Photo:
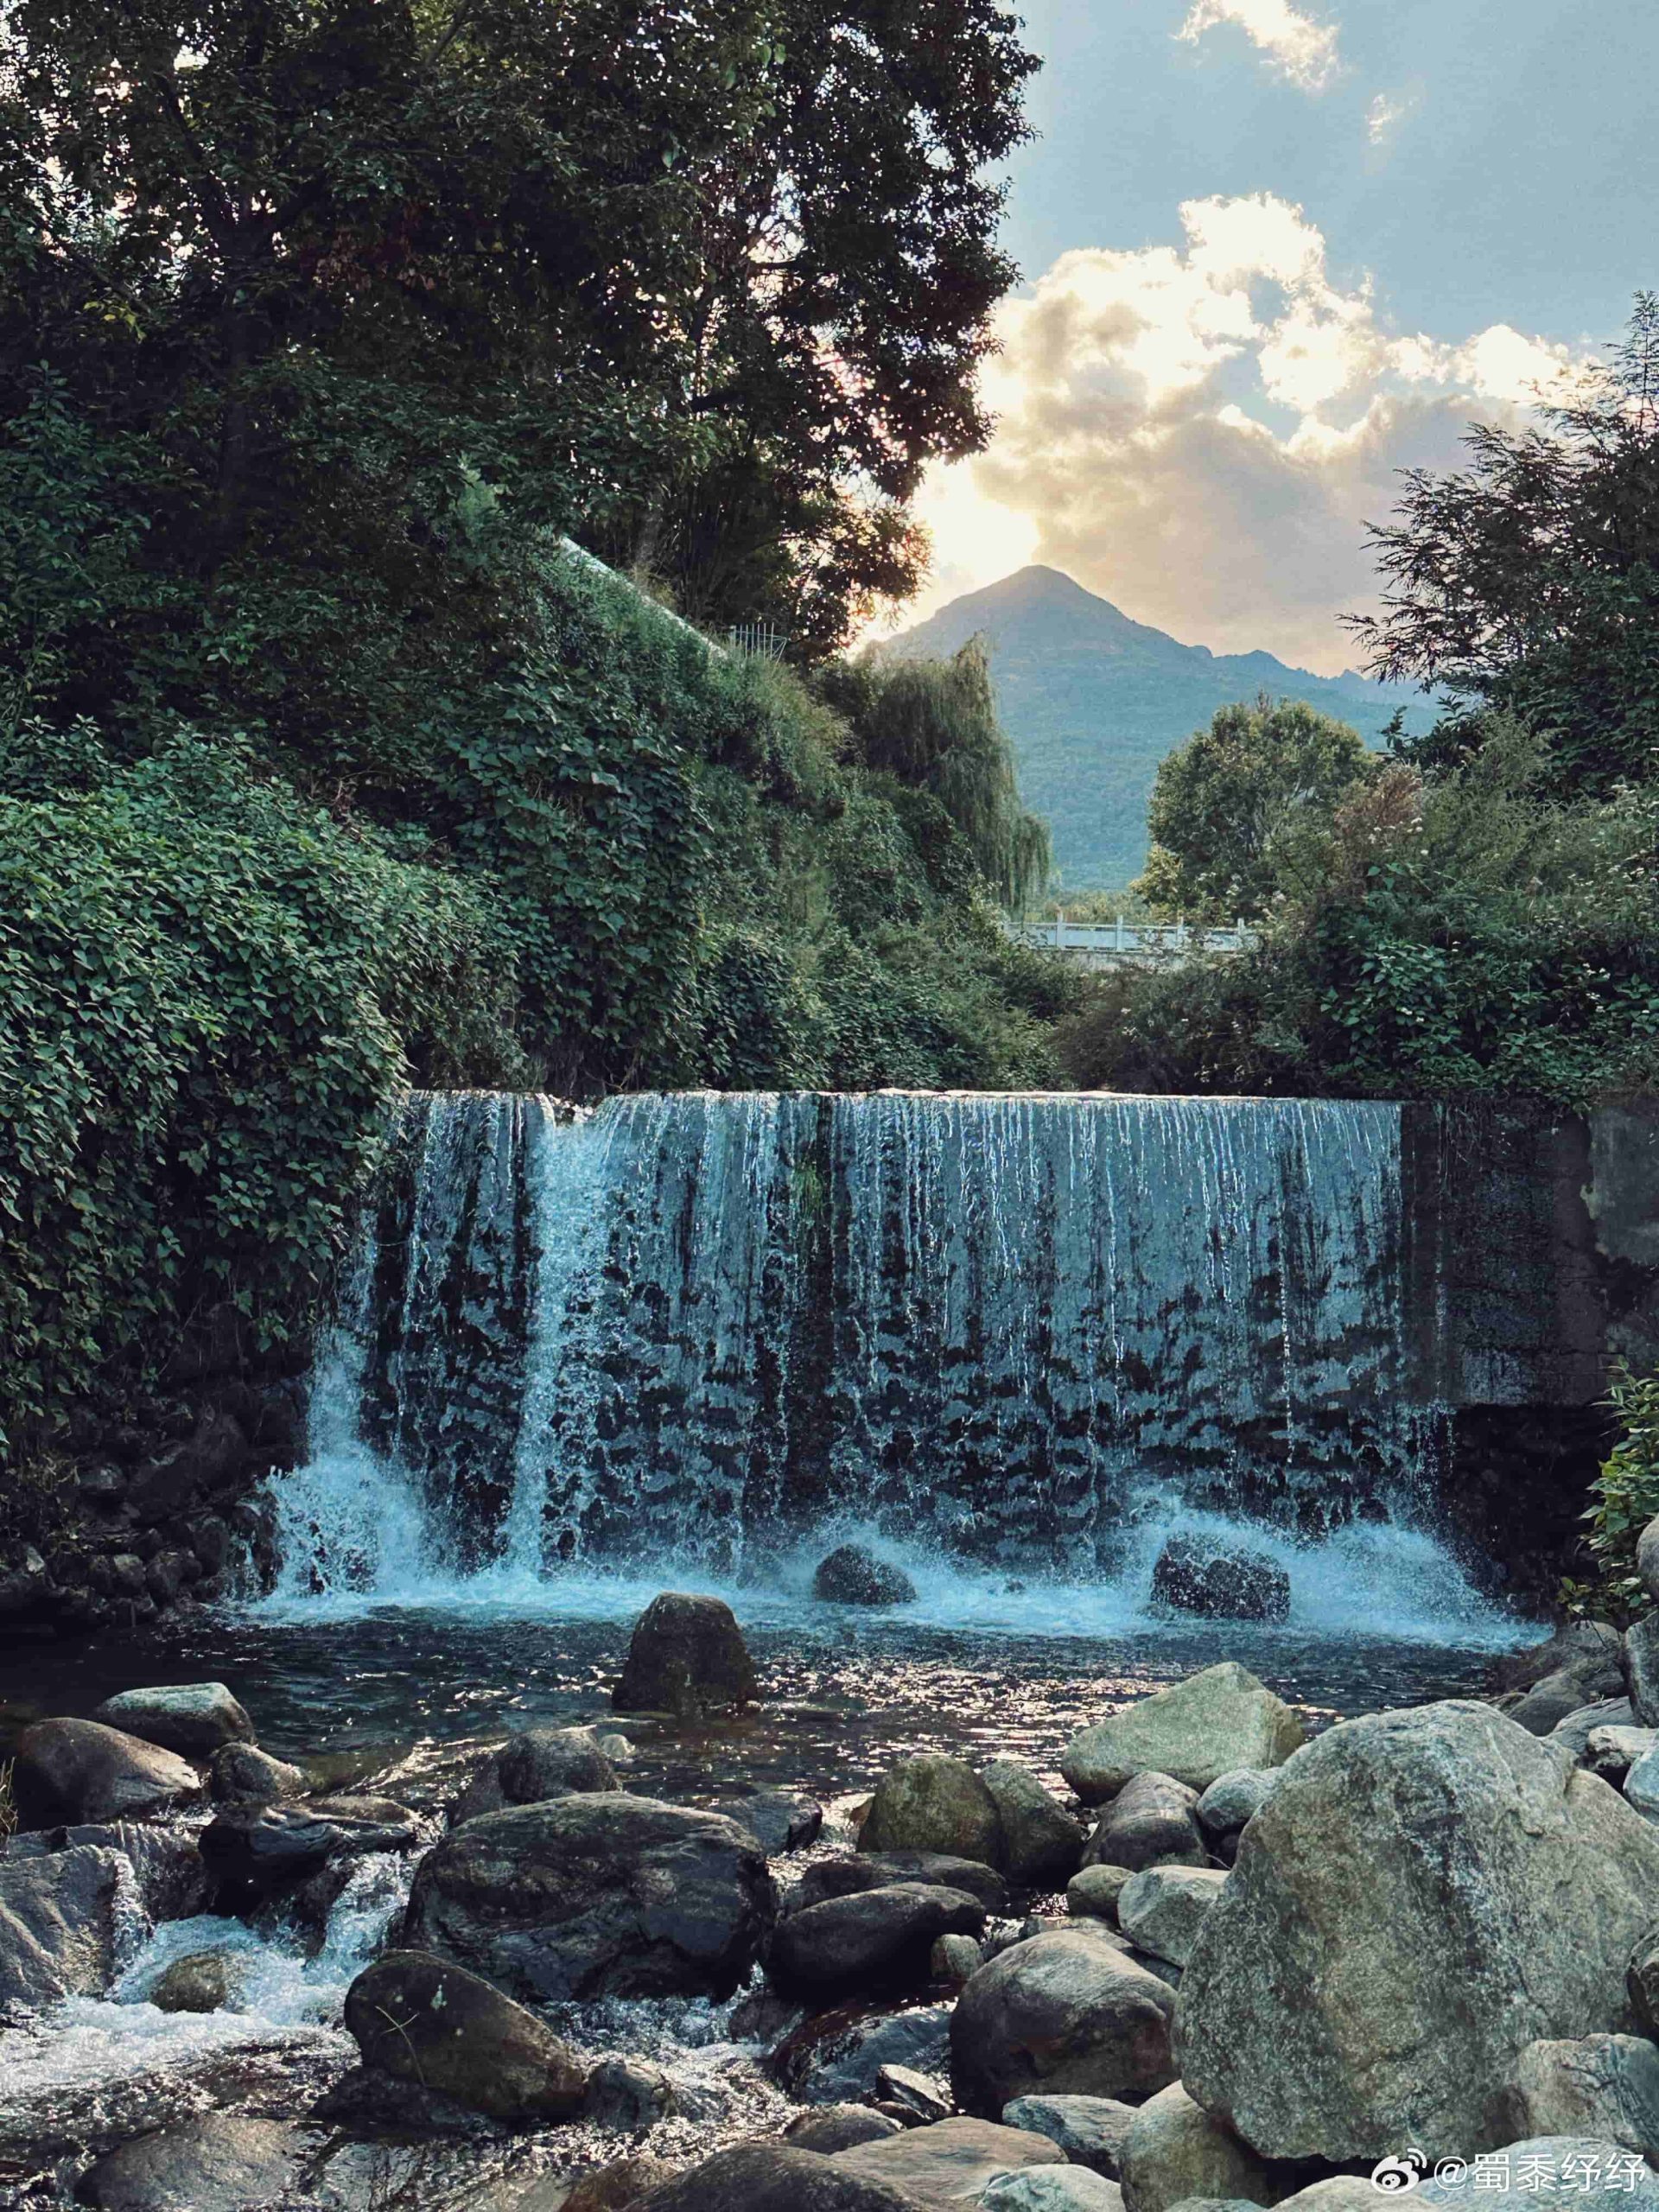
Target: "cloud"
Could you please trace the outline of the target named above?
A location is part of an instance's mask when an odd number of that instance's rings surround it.
[[[1397,126],[1409,111],[1414,104],[1411,100],[1379,92],[1370,102],[1367,112],[1367,136],[1372,146],[1382,146],[1391,139]]]
[[[1228,22],[1239,26],[1282,77],[1311,94],[1323,92],[1338,73],[1338,35],[1335,27],[1322,25],[1289,4],[1289,0],[1195,0],[1175,36],[1196,44],[1209,29]]]
[[[991,447],[975,461],[934,472],[919,503],[951,574],[930,597],[930,606],[1035,558],[1065,569],[1137,618],[1220,651],[1267,648],[1297,664],[1334,672],[1354,658],[1338,615],[1374,603],[1374,575],[1363,526],[1393,510],[1401,467],[1452,465],[1471,416],[1511,420],[1576,360],[1570,348],[1500,323],[1461,339],[1389,330],[1369,283],[1334,278],[1322,233],[1300,208],[1268,194],[1186,202],[1181,244],[1068,252],[1000,316],[1003,352],[988,365],[987,396],[1001,417]]]

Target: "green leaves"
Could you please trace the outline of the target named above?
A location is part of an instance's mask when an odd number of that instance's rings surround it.
[[[1607,1403],[1617,1422],[1618,1441],[1591,1487],[1592,1503],[1583,1516],[1589,1525],[1587,1546],[1601,1576],[1599,1586],[1571,1586],[1568,1594],[1572,1611],[1624,1622],[1648,1609],[1649,1602],[1636,1572],[1636,1548],[1643,1529],[1659,1513],[1659,1373],[1638,1374],[1622,1360],[1614,1369]]]

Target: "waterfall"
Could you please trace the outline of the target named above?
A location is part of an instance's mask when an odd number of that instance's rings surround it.
[[[616,1097],[588,1114],[535,1096],[459,1092],[415,1096],[314,1378],[311,1462],[276,1485],[285,1588],[377,1590],[427,1577],[537,1583],[573,1559],[755,1573],[810,1532],[855,1524],[969,1556],[1085,1576],[1112,1572],[1149,1517],[1180,1509],[1250,1519],[1294,1538],[1370,1522],[1421,1524],[1431,1503],[1435,1408],[1414,1401],[1406,1343],[1400,1109],[1370,1103],[1024,1095],[651,1094]]]

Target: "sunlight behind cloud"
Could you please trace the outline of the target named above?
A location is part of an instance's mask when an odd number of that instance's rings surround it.
[[[1371,604],[1374,585],[1363,525],[1391,512],[1402,467],[1451,465],[1471,416],[1510,420],[1573,364],[1572,350],[1499,323],[1461,339],[1390,333],[1380,320],[1370,281],[1340,282],[1331,272],[1324,234],[1300,207],[1269,194],[1185,202],[1181,245],[1077,250],[1060,257],[1024,298],[1005,303],[988,394],[1001,419],[989,449],[976,461],[933,472],[920,505],[936,531],[940,571],[922,611],[1035,558],[1062,568],[1139,619],[1219,650],[1269,649],[1298,664],[1333,673],[1353,658],[1338,615]]]
[[[1195,44],[1211,29],[1229,22],[1239,27],[1281,76],[1307,92],[1318,93],[1325,90],[1338,73],[1338,34],[1334,27],[1321,25],[1288,3],[1290,0],[1195,0],[1175,36]]]

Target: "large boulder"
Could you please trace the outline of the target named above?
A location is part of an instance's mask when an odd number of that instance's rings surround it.
[[[844,2161],[856,2152],[828,2157],[782,2144],[753,2143],[725,2152],[651,2192],[645,2202],[649,2212],[917,2212],[921,2200],[881,2179],[849,2168]]]
[[[22,1827],[40,1829],[61,1823],[107,1822],[141,1817],[191,1802],[202,1793],[198,1771],[176,1754],[97,1721],[52,1718],[32,1725],[20,1737],[13,1766],[13,1794]]]
[[[828,1602],[877,1607],[914,1602],[918,1594],[914,1585],[905,1571],[884,1560],[864,1545],[849,1544],[837,1548],[819,1563],[813,1578],[813,1596]]]
[[[783,1988],[823,1997],[864,1993],[881,1987],[920,1983],[927,1979],[932,1943],[942,1935],[982,1936],[986,1912],[978,1899],[963,1891],[918,1884],[895,1884],[828,1900],[784,1917],[777,1925],[769,1961],[771,1974]]]
[[[1659,2177],[1634,2152],[1607,2139],[1555,2136],[1529,2139],[1505,2145],[1496,2152],[1472,2161],[1461,2173],[1430,2177],[1413,2202],[1446,2209],[1447,2212],[1521,2212],[1537,2204],[1592,2206],[1604,2212],[1624,2207],[1625,2212],[1659,2212]]]
[[[1052,1796],[1029,1769],[1014,1761],[995,1760],[982,1770],[982,1779],[995,1806],[1001,1833],[1000,1864],[1013,1881],[1028,1888],[1063,1886],[1080,1866],[1086,1837],[1084,1826]]]
[[[1227,1877],[1218,1871],[1175,1866],[1154,1866],[1135,1874],[1118,1894],[1117,1924],[1137,1948],[1184,1967],[1206,1916],[1220,1896]]]
[[[1002,2110],[1002,2124],[1042,2134],[1058,2145],[1071,2163],[1089,2168],[1109,2179],[1119,2180],[1123,2148],[1137,2108],[1118,2100],[1105,2097],[1060,2094],[1035,2094],[1014,2099]]]
[[[776,1903],[765,1859],[752,1834],[717,1815],[620,1793],[575,1795],[481,1816],[444,1837],[420,1863],[411,1893],[404,1934],[408,1943],[461,1961],[515,1996],[530,2001],[595,1996],[729,1995],[752,1967],[772,1927]]]
[[[909,2130],[899,2136],[836,2153],[832,2163],[842,2170],[883,2182],[922,2205],[954,2209],[976,2199],[987,2185],[1001,2175],[1027,2168],[1063,2164],[1065,2154],[1046,2139],[980,2120],[955,2118]]]
[[[538,1802],[572,1794],[615,1791],[621,1786],[614,1767],[589,1728],[534,1729],[517,1734],[487,1759],[472,1778],[451,1812],[452,1826],[511,1805]]]
[[[1116,1795],[1132,1777],[1147,1771],[1167,1775],[1201,1792],[1224,1773],[1243,1765],[1268,1769],[1281,1765],[1306,1740],[1302,1725],[1287,1705],[1240,1665],[1225,1661],[1128,1706],[1103,1721],[1082,1731],[1068,1745],[1061,1763],[1065,1781],[1087,1803],[1099,1802]]]
[[[575,2117],[582,2109],[587,2072],[570,2050],[539,2018],[479,1977],[447,1961],[420,1952],[396,1951],[385,1955],[356,1978],[346,1996],[345,2024],[358,2044],[365,2067],[439,2094],[467,2108],[512,2125],[540,2125]]]
[[[409,1849],[420,1838],[420,1823],[405,1807],[378,1798],[341,1796],[272,1804],[226,1807],[219,1813],[200,1836],[201,1854],[215,1880],[220,1910],[249,1912],[302,1883],[334,1861],[373,1853]]]
[[[214,2112],[192,2116],[125,2143],[95,2161],[76,2189],[80,2201],[104,2212],[262,2212],[282,2196],[302,2172],[308,2140],[300,2129],[287,2122]]]
[[[0,1863],[0,2017],[47,2005],[68,1996],[100,1996],[114,1972],[118,1910],[124,1882],[131,1877],[122,1855],[110,1849],[82,1847]]]
[[[944,1754],[922,1754],[899,1761],[879,1782],[860,1835],[860,1850],[873,1853],[916,1851],[951,1855],[993,1866],[999,1864],[1002,1834],[995,1802],[985,1782],[963,1760]]]
[[[759,1691],[751,1658],[730,1606],[715,1597],[665,1592],[654,1599],[634,1626],[623,1675],[613,1694],[613,1705],[622,1712],[658,1712],[690,1717],[709,1710],[747,1705],[758,1701]]]
[[[1548,1731],[1533,1730],[1529,1732],[1544,1733],[1554,1746],[1567,1751],[1578,1764],[1591,1764],[1590,1738],[1611,1728],[1630,1730],[1635,1726],[1634,1708],[1628,1699],[1602,1700],[1590,1706],[1576,1707]],[[1518,1713],[1511,1712],[1510,1718],[1518,1719]]]
[[[1180,2072],[1191,2094],[1265,2156],[1353,2161],[1414,2145],[1432,2159],[1483,2150],[1503,2140],[1506,2098],[1518,2055],[1529,2043],[1633,2027],[1624,1968],[1659,1896],[1659,1837],[1605,1783],[1487,1706],[1457,1700],[1338,1725],[1301,1753],[1245,1831],[1236,1866],[1197,1939],[1181,1985]]]
[[[217,1681],[127,1690],[106,1700],[94,1710],[93,1719],[111,1727],[191,1759],[208,1762],[226,1744],[252,1744],[256,1734],[250,1716],[225,1685]]]
[[[1133,1872],[1157,1865],[1208,1866],[1210,1855],[1195,1815],[1199,1794],[1189,1785],[1162,1773],[1143,1772],[1130,1778],[1105,1808],[1084,1850],[1085,1864],[1123,1867]]]
[[[1121,2178],[1128,2212],[1164,2212],[1189,2196],[1269,2203],[1273,2196],[1265,2164],[1233,2133],[1201,2108],[1178,2082],[1158,2093],[1140,2107],[1130,2126],[1122,2149]]]
[[[1152,1572],[1151,1599],[1155,1607],[1209,1618],[1277,1622],[1287,1620],[1290,1609],[1290,1581],[1287,1571],[1267,1552],[1247,1545],[1194,1534],[1173,1535],[1164,1546]]]
[[[1592,2137],[1616,2142],[1649,2158],[1659,2156],[1659,2050],[1643,2037],[1599,2034],[1573,2041],[1541,2041],[1528,2045],[1518,2056],[1508,2116],[1510,2131],[1521,2137],[1546,2136]]]
[[[1041,1935],[1001,1953],[970,1978],[957,2003],[950,2030],[951,2069],[959,2105],[970,2112],[993,2116],[1015,2098],[1034,2094],[1071,2094],[1132,2100],[1154,2093],[1176,2077],[1171,2053],[1171,2023],[1176,1996],[1168,1986],[1080,1922],[1077,1928]]]

